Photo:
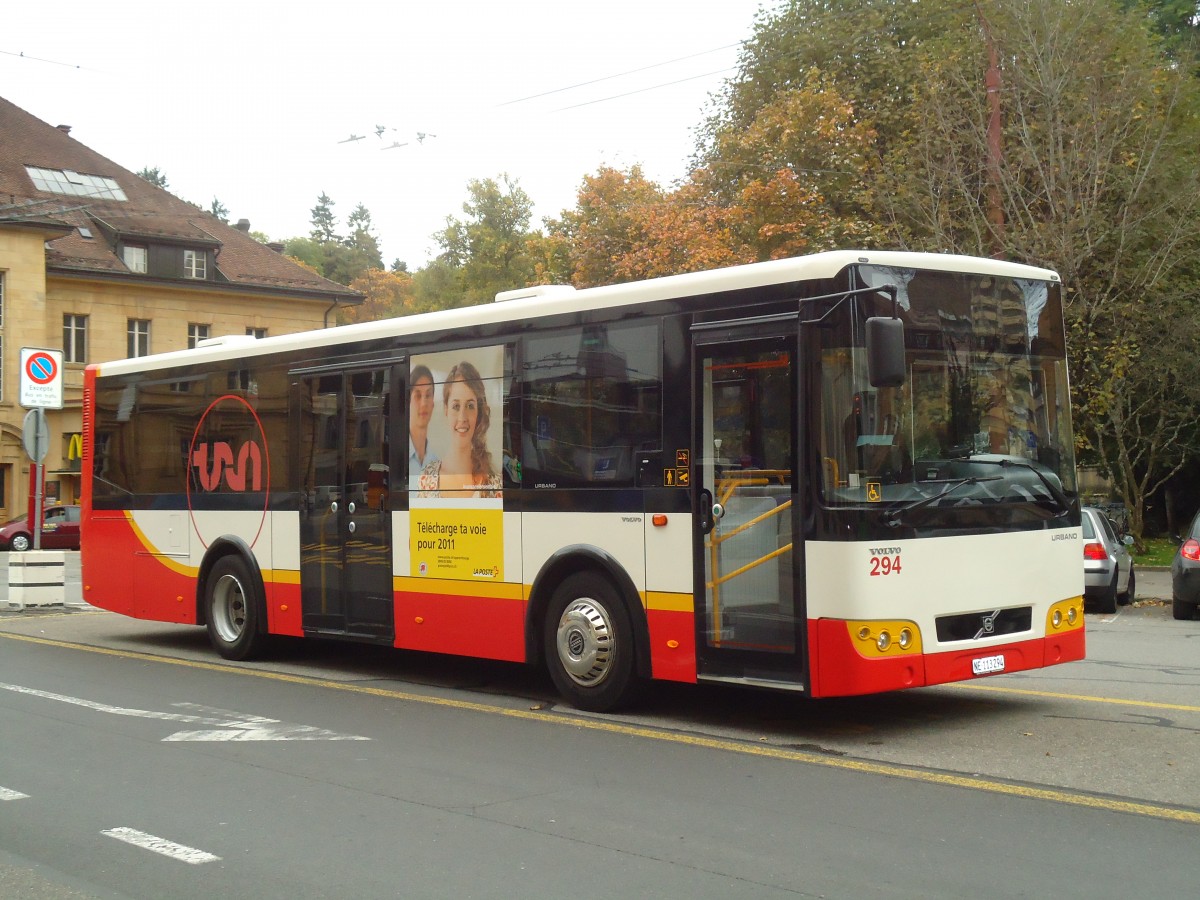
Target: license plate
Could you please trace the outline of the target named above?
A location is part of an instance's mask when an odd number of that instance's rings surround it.
[[[1005,658],[1002,654],[986,657],[978,658],[972,660],[972,668],[973,674],[978,675],[992,674],[1005,671]]]

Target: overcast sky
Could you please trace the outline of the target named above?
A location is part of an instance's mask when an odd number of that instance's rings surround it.
[[[175,194],[208,208],[215,195],[228,209],[231,221],[243,218],[275,240],[309,233],[312,208],[323,190],[334,202],[340,225],[360,201],[371,213],[386,265],[399,257],[415,270],[437,252],[432,237],[450,215],[461,217],[469,179],[511,175],[535,202],[535,225],[573,205],[581,179],[605,163],[621,168],[641,163],[648,177],[668,186],[683,176],[708,99],[734,71],[739,43],[750,36],[759,6],[775,7],[775,0],[612,0],[599,4],[549,0],[427,0],[384,3],[213,1],[192,5],[134,0],[112,5],[60,0],[48,8],[22,2],[6,10],[0,37],[0,95],[52,125],[69,124],[73,137],[131,171],[159,167]]]

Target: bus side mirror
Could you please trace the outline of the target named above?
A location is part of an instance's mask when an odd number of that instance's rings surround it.
[[[866,320],[866,344],[869,380],[872,387],[898,387],[904,384],[906,377],[906,367],[903,323],[901,319],[889,317],[871,317]]]

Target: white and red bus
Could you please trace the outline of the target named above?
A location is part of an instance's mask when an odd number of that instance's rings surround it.
[[[218,653],[233,659],[253,658],[270,635],[339,639],[547,666],[560,693],[582,709],[612,709],[641,679],[738,683],[826,697],[931,685],[1051,665],[1084,657],[1080,514],[1076,490],[1060,281],[1047,269],[958,256],[864,251],[835,252],[585,290],[549,286],[500,294],[492,304],[263,339],[218,338],[199,348],[90,366],[86,374],[83,578],[88,603],[135,617],[205,626]]]

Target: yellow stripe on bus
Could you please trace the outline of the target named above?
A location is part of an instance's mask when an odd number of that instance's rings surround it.
[[[402,576],[395,576],[393,580],[393,589],[398,592],[437,594],[517,600],[524,600],[526,591],[522,584],[490,581],[473,581]]]
[[[645,591],[643,595],[644,604],[647,610],[671,612],[683,612],[690,613],[694,611],[694,599],[692,594],[688,593]]]

